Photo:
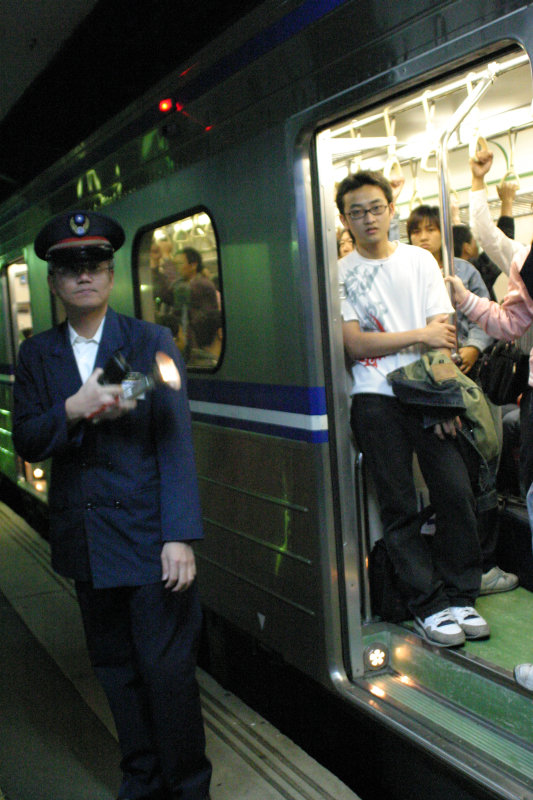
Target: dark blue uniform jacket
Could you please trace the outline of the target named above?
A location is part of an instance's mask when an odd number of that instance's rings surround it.
[[[161,577],[160,552],[165,541],[189,541],[203,537],[183,362],[168,330],[156,325],[121,315],[108,308],[95,366],[102,367],[113,352],[120,350],[135,372],[151,373],[156,351],[162,350],[175,360],[182,378],[182,389],[178,392],[160,385],[137,401],[137,408],[118,419],[97,424],[85,420],[68,430],[64,402],[81,387],[81,381],[65,323],[24,341],[20,349],[14,393],[15,399],[13,437],[16,450],[27,461],[34,462],[53,457],[49,496],[52,566],[62,575],[80,580],[92,579],[96,588],[140,585],[159,581]]]

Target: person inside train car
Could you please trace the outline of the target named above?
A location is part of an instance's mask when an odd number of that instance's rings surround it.
[[[499,470],[497,477],[497,489],[501,494],[515,496],[525,500],[526,492],[522,479],[519,455],[520,449],[520,408],[518,403],[508,404],[501,407],[502,413],[502,450]]]
[[[492,336],[509,340],[513,340],[527,331],[533,320],[533,247],[522,248],[511,261],[508,289],[502,304],[479,297],[468,290],[458,276],[452,276],[445,278],[453,287],[454,304],[456,308],[473,320]],[[524,422],[521,430],[523,451],[526,455],[524,463],[524,480],[528,487],[527,504],[533,544],[533,380],[533,348],[530,354],[529,386],[523,394],[521,402]],[[515,677],[520,684],[533,690],[533,664],[521,664],[515,668]]]
[[[178,265],[180,276],[180,280],[190,288],[194,288],[195,282],[202,280],[209,281],[216,293],[219,309],[220,307],[220,294],[213,281],[209,271],[204,265],[201,254],[195,249],[190,247],[186,247],[177,254],[176,259]],[[179,293],[179,286],[177,288]]]
[[[191,330],[195,344],[191,349],[188,366],[192,367],[211,368],[216,367],[220,359],[223,343],[223,331],[221,313],[218,308],[200,309],[191,319]]]
[[[156,311],[156,320],[166,327],[170,327],[176,339],[181,322],[174,310],[174,288],[180,278],[178,264],[170,255],[172,244],[167,237],[158,239],[154,237],[150,245],[149,260],[152,288]]]
[[[478,514],[478,528],[483,558],[483,570],[480,595],[509,591],[517,587],[519,582],[516,575],[505,572],[497,565],[495,556],[498,540],[498,509],[496,493],[494,491],[494,505]],[[407,220],[407,232],[410,244],[420,247],[431,253],[436,260],[442,273],[443,268],[442,251],[442,236],[440,226],[440,212],[438,206],[420,205],[412,210]],[[494,342],[493,338],[487,334],[474,322],[458,311],[456,317],[458,351],[462,361],[459,367],[463,373],[475,377],[476,364],[482,352]],[[477,269],[469,262],[459,258],[453,258],[454,271],[473,293],[481,297],[489,298],[489,293]],[[499,458],[488,466],[495,487]],[[501,436],[501,410],[492,406],[493,415]]]
[[[163,260],[163,257],[160,245],[158,243],[157,239],[154,238],[150,244],[149,255],[149,264],[150,270],[158,272]]]
[[[460,224],[455,224],[452,228],[454,251],[454,257],[471,263],[478,271],[489,293],[490,298],[496,300],[496,296],[494,292],[494,285],[496,281],[501,274],[500,268],[489,259],[485,252],[480,252],[479,246],[474,237],[471,229],[468,225]]]
[[[354,249],[355,241],[351,233],[348,229],[345,228],[338,232],[337,237],[337,252],[338,258],[342,258]]]
[[[184,336],[184,347],[182,351],[185,359],[188,364],[192,348],[197,347],[194,338],[194,330],[191,326],[191,319],[201,310],[211,308],[221,308],[221,296],[212,280],[206,276],[201,254],[194,248],[186,247],[177,254],[176,258],[179,269],[180,276],[174,287],[174,312],[180,321]]]
[[[487,149],[476,152],[476,157],[470,159],[471,177],[470,208],[470,219],[472,230],[484,251],[474,263],[478,263],[483,256],[489,257],[505,274],[509,274],[512,261],[523,250],[524,245],[514,239],[515,231],[513,214],[513,203],[518,187],[514,181],[505,181],[496,186],[501,201],[500,216],[496,225],[493,220],[489,209],[487,189],[485,179],[493,164],[493,152]],[[526,463],[528,456],[525,445],[521,440],[520,453],[519,479],[523,490],[528,491],[525,475],[527,471]],[[519,414],[521,431],[520,438],[525,439],[522,430],[526,423],[524,409],[520,404]],[[493,300],[497,299],[491,294]]]
[[[390,241],[395,241],[400,239],[400,214],[396,206],[397,201],[405,184],[405,179],[403,175],[389,179],[392,191],[393,202],[395,205],[395,209],[393,217],[390,224],[388,237]]]
[[[440,226],[440,212],[438,206],[420,205],[412,210],[407,220],[407,231],[409,243],[421,247],[431,253],[436,260],[442,273],[443,268],[442,249],[442,236]],[[462,362],[459,369],[466,374],[470,374],[474,368],[483,350],[492,344],[494,340],[475,324],[471,322],[463,314],[457,314],[457,335],[459,347],[459,352]],[[472,291],[482,297],[489,297],[489,292],[478,270],[468,261],[455,257],[454,262],[454,270]]]
[[[424,428],[422,415],[399,403],[386,377],[392,370],[418,360],[428,348],[452,349],[455,344],[455,328],[447,321],[452,308],[438,265],[433,257],[422,249],[388,239],[394,207],[390,183],[378,172],[359,172],[344,179],[337,190],[337,204],[342,223],[353,232],[357,248],[338,263],[344,344],[353,375],[351,419],[352,429],[373,477],[377,491],[386,547],[395,569],[410,591],[407,600],[417,631],[430,642],[444,646],[461,645],[467,638],[483,638],[491,634],[487,622],[473,609],[481,582],[482,566],[474,498],[468,471],[455,441],[455,421],[450,419],[432,428]],[[420,532],[420,523],[412,467],[412,452],[416,452],[436,512],[437,528],[431,544]]]
[[[211,766],[205,755],[205,738],[194,665],[202,618],[195,579],[196,567],[191,543],[203,537],[186,390],[160,385],[135,401],[124,399],[121,383],[101,384],[102,369],[111,355],[119,351],[134,372],[151,373],[158,350],[170,356],[184,381],[185,367],[167,328],[116,313],[108,304],[114,281],[113,253],[124,243],[124,233],[118,222],[94,212],[76,211],[59,215],[46,224],[35,240],[36,256],[48,262],[48,285],[65,307],[66,321],[21,344],[14,388],[13,442],[21,457],[31,462],[53,458],[49,501],[52,565],[59,574],[74,579],[91,662],[108,698],[114,716],[121,749],[123,778],[118,797],[133,800],[208,799]]]
[[[493,222],[488,203],[487,188],[485,184],[485,177],[493,164],[493,153],[489,150],[481,150],[476,153],[476,157],[470,159],[471,177],[470,208],[470,224],[474,237],[487,255],[505,274],[509,275],[511,263],[516,255],[525,247],[509,235],[514,233],[514,222],[512,218],[512,202],[515,190],[511,182],[503,185],[499,192],[502,203],[502,214],[497,225]]]
[[[159,245],[163,265],[169,263],[176,263],[176,260],[174,252],[174,244],[171,238],[166,234],[166,233],[157,240]]]

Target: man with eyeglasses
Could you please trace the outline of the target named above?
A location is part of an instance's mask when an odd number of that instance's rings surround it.
[[[184,364],[167,329],[117,313],[108,305],[114,281],[114,255],[126,238],[118,222],[95,212],[74,211],[56,216],[41,231],[35,240],[35,255],[48,262],[48,281],[51,292],[64,304],[67,320],[50,330],[36,334],[21,344],[14,391],[13,441],[20,456],[29,462],[52,458],[52,475],[49,495],[51,560],[55,571],[74,580],[91,662],[108,698],[118,733],[123,777],[118,798],[126,800],[207,800],[212,766],[205,756],[205,739],[195,669],[201,614],[195,581],[196,567],[191,543],[203,536],[186,392],[161,385],[135,400],[124,399],[121,378],[102,384],[103,367],[118,350],[133,373],[151,374],[157,351],[168,354],[185,380]]]
[[[387,239],[395,208],[390,184],[379,172],[359,172],[344,179],[338,187],[336,200],[342,224],[352,232],[356,243],[354,251],[338,261],[344,345],[353,370],[351,427],[373,478],[378,497],[386,549],[406,591],[408,605],[420,634],[434,645],[451,646],[462,645],[466,639],[487,638],[490,626],[473,608],[481,582],[481,554],[478,540],[474,498],[467,469],[454,440],[456,433],[453,419],[432,428],[424,428],[422,415],[399,403],[387,379],[387,374],[414,361],[430,348],[454,349],[455,329],[447,317],[453,311],[438,265],[429,253],[416,247]],[[437,529],[430,542],[422,533],[412,469],[413,451],[417,456],[436,513]]]

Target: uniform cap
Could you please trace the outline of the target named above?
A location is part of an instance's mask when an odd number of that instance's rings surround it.
[[[63,263],[75,261],[98,261],[110,259],[115,251],[121,247],[125,239],[125,235],[121,226],[113,219],[97,212],[71,211],[59,215],[51,219],[43,228],[37,236],[34,245],[37,256],[43,260]]]

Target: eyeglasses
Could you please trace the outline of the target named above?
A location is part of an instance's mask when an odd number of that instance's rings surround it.
[[[388,207],[386,204],[375,204],[366,209],[358,208],[352,211],[347,212],[346,215],[351,221],[356,221],[362,219],[369,213],[375,216],[381,216],[385,212]]]
[[[80,263],[68,265],[54,266],[50,274],[65,278],[79,278],[82,274],[86,274],[91,277],[95,277],[102,273],[112,271],[114,267],[110,266],[103,266],[97,263]]]

